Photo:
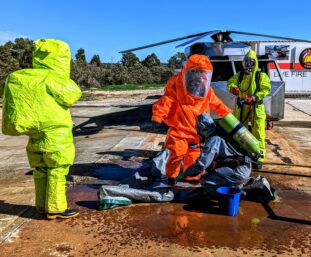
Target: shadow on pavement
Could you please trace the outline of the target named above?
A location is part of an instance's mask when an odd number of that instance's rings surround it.
[[[97,201],[76,201],[75,204],[79,206],[84,207],[89,209],[98,210],[98,208]]]
[[[122,160],[128,160],[133,157],[145,157],[151,159],[155,157],[159,152],[160,151],[149,150],[145,150],[129,149],[125,149],[122,151],[111,151],[99,152],[96,154],[104,155],[108,155],[121,156],[122,158]]]
[[[285,171],[287,172],[281,172],[265,170],[255,170],[257,171],[253,171],[257,173],[270,174],[274,175],[289,176],[298,177],[311,178],[311,175],[306,174],[302,174],[292,173]],[[307,166],[301,166],[304,167],[309,167]],[[280,165],[282,165],[281,163]],[[291,166],[290,164],[289,166]]]
[[[275,121],[275,125],[279,127],[283,127],[300,128],[311,128],[311,122],[309,121],[277,121],[276,123]]]
[[[267,204],[263,203],[262,205],[269,215],[268,218],[273,219],[271,220],[276,220],[288,222],[293,223],[307,225],[311,226],[311,221],[307,220],[300,219],[288,217],[280,216],[275,213],[271,207]]]
[[[134,174],[135,172],[148,165],[150,160],[156,156],[160,152],[151,150],[126,149],[122,151],[111,151],[99,152],[96,154],[103,155],[120,156],[120,159],[109,158],[107,161],[109,163],[76,163],[70,167],[70,175],[83,176],[95,177],[99,179],[106,180],[121,180]],[[137,158],[137,160],[134,159]]]
[[[110,164],[91,163],[87,164],[75,164],[71,167],[69,175],[80,176],[83,176],[94,177],[101,180],[113,180],[120,181],[124,179],[133,175],[137,170],[137,168],[135,168],[125,167],[119,164]],[[70,176],[68,178],[69,182],[70,180]]]
[[[24,218],[28,218],[38,220],[45,220],[46,218],[46,214],[41,214],[37,212],[35,207],[30,205],[14,204],[9,203],[3,200],[0,200],[0,214],[11,215],[20,217]]]
[[[218,202],[216,201],[212,201],[212,200],[210,201],[198,202],[191,203],[187,204],[182,208],[187,211],[199,213],[203,213],[219,215],[224,215],[221,211],[218,206]]]
[[[152,133],[161,133],[165,134],[167,129],[166,125],[162,125],[158,128],[154,129],[151,122],[152,105],[148,104],[149,105],[141,105],[132,107],[125,106],[120,108],[127,108],[127,110],[105,114],[89,118],[90,119],[74,127],[73,132],[75,136],[90,135],[95,134],[105,128],[109,128],[123,126],[138,126],[141,131]]]

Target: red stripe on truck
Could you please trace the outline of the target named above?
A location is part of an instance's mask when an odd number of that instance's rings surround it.
[[[281,70],[282,69],[288,69],[301,70],[305,70],[305,68],[299,63],[278,63],[278,64]],[[274,64],[275,63],[269,63],[269,69],[276,69],[276,68]]]

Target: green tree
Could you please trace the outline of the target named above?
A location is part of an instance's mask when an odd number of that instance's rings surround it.
[[[131,52],[127,52],[122,55],[121,63],[128,68],[131,67],[136,66],[134,65],[140,64],[139,58],[133,53]]]
[[[90,86],[89,81],[90,76],[91,76],[90,70],[87,63],[80,61],[72,61],[71,66],[71,78],[78,84],[82,87],[88,87]]]
[[[181,52],[177,52],[176,54],[171,57],[168,61],[168,65],[171,70],[180,69],[182,68],[183,60],[184,62],[187,58],[185,54]]]
[[[31,68],[32,66],[32,59],[33,45],[33,41],[29,39],[25,38],[16,38],[15,41],[12,46],[12,55],[19,63],[20,68]]]
[[[166,83],[168,80],[173,74],[173,73],[169,67],[164,65],[160,65],[162,66],[155,66],[150,68],[150,71],[152,75],[153,80],[151,81],[154,83]]]
[[[103,64],[101,67],[101,77],[100,82],[101,86],[108,85],[112,85],[113,83],[113,74],[112,69],[110,64],[109,67],[105,67]]]
[[[156,66],[160,66],[160,61],[157,56],[153,53],[149,55],[142,61],[142,65],[144,65],[146,67],[150,68]]]
[[[18,61],[12,56],[12,52],[11,52],[13,45],[11,42],[9,42],[4,45],[0,46],[0,91],[3,91],[1,90],[1,86],[3,90],[3,86],[8,75],[10,73],[20,68],[19,65]],[[1,96],[1,92],[0,93]]]
[[[93,55],[92,60],[91,58],[90,64],[97,66],[100,66],[101,64],[100,56],[96,54],[97,55]]]
[[[151,83],[152,81],[153,80],[151,71],[146,67],[141,64],[138,64],[134,66],[129,68],[129,83],[138,84],[142,84]]]
[[[77,61],[83,62],[86,63],[86,61],[85,50],[83,48],[79,48],[81,49],[78,49],[76,54],[75,56]]]
[[[112,83],[115,84],[121,85],[124,84],[129,83],[129,77],[128,68],[122,64],[114,64],[112,67],[111,71],[112,73]]]
[[[100,67],[95,65],[88,65],[89,73],[89,75],[87,79],[87,83],[89,87],[97,87],[101,86],[102,75],[102,71]]]
[[[111,70],[112,74],[112,83],[116,85],[120,85],[125,84],[129,82],[129,77],[128,68],[125,66],[119,63],[113,65]]]

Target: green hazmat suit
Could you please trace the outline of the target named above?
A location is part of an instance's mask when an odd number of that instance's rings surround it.
[[[58,213],[67,210],[66,189],[66,176],[69,171],[69,167],[74,163],[75,151],[72,132],[73,125],[69,108],[81,97],[81,91],[75,82],[70,79],[70,66],[71,58],[69,46],[64,42],[52,39],[41,39],[34,42],[33,61],[33,69],[24,69],[13,72],[8,77],[4,88],[3,103],[3,107],[2,130],[4,134],[16,136],[21,135],[29,135],[29,140],[27,150],[28,159],[31,167],[35,169],[33,173],[34,177],[36,197],[36,207],[39,212]]]
[[[267,74],[263,72],[260,72],[259,86],[257,90],[256,79],[256,73],[258,70],[258,60],[256,54],[253,50],[250,50],[244,57],[249,57],[255,59],[255,66],[253,72],[249,74],[244,73],[241,83],[238,85],[239,76],[240,72],[239,72],[227,81],[227,90],[232,93],[235,86],[239,87],[239,93],[238,97],[241,99],[244,99],[248,97],[255,97],[258,103],[257,104],[243,105],[243,108],[237,108],[235,111],[235,115],[239,120],[241,117],[245,127],[248,127],[249,122],[251,122],[251,131],[253,135],[257,138],[259,142],[259,146],[263,153],[263,157],[258,160],[263,163],[266,154],[265,147],[265,122],[266,118],[265,107],[261,101],[270,93],[271,87],[270,80]]]

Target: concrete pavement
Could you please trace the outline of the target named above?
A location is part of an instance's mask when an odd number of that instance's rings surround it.
[[[266,206],[252,202],[242,201],[238,217],[230,217],[219,215],[206,206],[170,203],[160,204],[139,204],[107,211],[96,211],[97,190],[102,183],[115,184],[122,177],[131,174],[134,170],[142,165],[142,161],[152,156],[163,147],[166,131],[150,131],[144,124],[150,117],[150,105],[142,104],[135,106],[116,106],[92,108],[73,108],[72,113],[76,127],[74,131],[77,153],[76,160],[68,178],[68,199],[70,206],[78,208],[81,212],[80,217],[70,220],[48,221],[34,211],[34,189],[31,173],[27,161],[25,149],[28,137],[8,137],[0,134],[0,245],[1,256],[39,256],[226,256],[311,256],[311,166],[310,162],[311,150],[311,133],[310,100],[287,100],[285,119],[276,123],[273,131],[267,131],[267,158],[263,170],[259,174],[265,176],[278,191],[278,199]]]

